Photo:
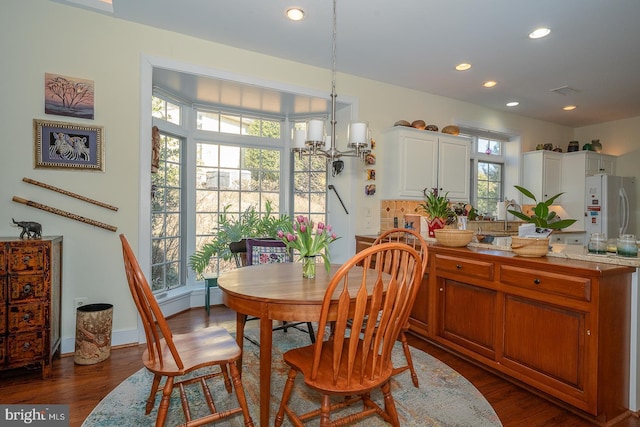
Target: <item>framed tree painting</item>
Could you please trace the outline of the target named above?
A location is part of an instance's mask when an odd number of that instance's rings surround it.
[[[45,113],[50,114],[88,119],[94,119],[94,81],[82,79],[71,77],[63,76],[55,74],[45,73]]]
[[[104,147],[103,143],[104,135],[103,127],[50,121],[34,119],[35,168],[65,168],[104,171]]]

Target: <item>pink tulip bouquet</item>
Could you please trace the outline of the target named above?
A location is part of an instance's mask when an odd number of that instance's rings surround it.
[[[297,217],[288,230],[279,230],[276,236],[286,244],[288,248],[296,250],[300,255],[301,259],[318,255],[322,256],[327,272],[330,268],[330,257],[327,249],[329,244],[338,239],[338,238],[330,225],[326,225],[322,222],[318,222],[317,225],[307,217],[301,215]]]

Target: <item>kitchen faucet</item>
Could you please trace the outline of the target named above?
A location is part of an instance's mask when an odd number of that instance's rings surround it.
[[[506,198],[504,202],[505,204],[504,226],[504,231],[508,233],[508,220],[509,208],[511,207],[520,212],[522,211],[520,205],[518,205],[515,201],[515,199],[510,200]]]

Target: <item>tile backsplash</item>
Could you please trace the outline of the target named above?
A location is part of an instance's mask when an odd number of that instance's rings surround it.
[[[420,201],[410,200],[380,200],[380,233],[396,227],[404,227],[405,223],[405,215],[421,215]],[[499,231],[504,232],[504,221],[467,221],[467,228],[472,229],[476,231],[480,229],[484,231],[495,232]],[[517,232],[518,226],[523,223],[520,221],[508,221],[506,230],[510,233]]]

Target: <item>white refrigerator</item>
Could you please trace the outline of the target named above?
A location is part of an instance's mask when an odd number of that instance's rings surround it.
[[[604,233],[607,238],[616,238],[623,234],[636,234],[635,221],[635,177],[625,177],[599,174],[586,177],[586,207],[585,230],[588,236],[595,232]]]

